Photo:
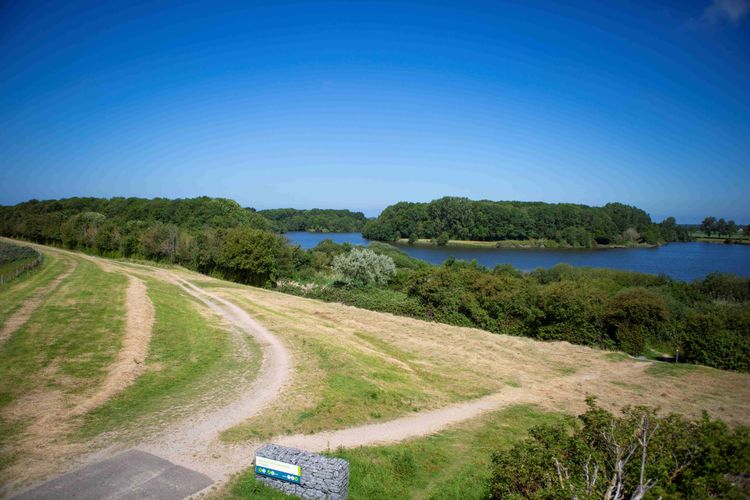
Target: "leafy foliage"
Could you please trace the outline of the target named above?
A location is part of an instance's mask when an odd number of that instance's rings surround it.
[[[272,222],[274,230],[280,232],[299,231],[322,232],[360,232],[366,222],[366,218],[363,213],[348,210],[320,209],[301,210],[290,208],[260,210],[258,213]]]
[[[340,254],[333,258],[332,267],[335,272],[341,275],[341,280],[348,285],[353,286],[363,286],[371,284],[386,285],[390,279],[395,273],[395,265],[393,259],[389,256],[377,254],[371,250],[365,249],[354,249],[351,252]]]
[[[5,243],[0,241],[0,266],[14,262],[37,258],[38,255],[36,251],[29,247]]]
[[[505,452],[496,452],[492,458],[491,498],[543,498],[547,499],[590,498],[740,498],[744,495],[732,482],[730,478],[750,472],[750,430],[744,426],[731,430],[721,421],[711,419],[706,415],[694,422],[677,415],[659,417],[654,409],[643,407],[627,407],[619,417],[598,407],[593,399],[588,399],[589,408],[579,419],[578,425],[563,424],[539,426],[531,430],[529,438]]]
[[[369,239],[388,241],[404,238],[414,241],[419,238],[433,239],[438,245],[445,245],[448,240],[467,240],[488,241],[542,239],[553,241],[565,246],[578,247],[589,247],[599,244],[623,244],[631,242],[643,242],[653,244],[662,241],[688,240],[688,234],[686,230],[677,226],[673,218],[668,218],[660,225],[653,224],[648,214],[637,208],[617,203],[610,203],[603,207],[593,207],[571,204],[550,204],[538,202],[475,201],[464,198],[446,197],[427,203],[401,202],[386,208],[376,220],[368,222],[363,229],[363,235]]]
[[[291,251],[282,238],[267,231],[242,227],[238,227],[228,231],[221,248],[218,260],[218,265],[224,272],[226,276],[238,282],[255,285],[264,285],[275,282],[279,277],[287,272],[291,266],[292,258]]]

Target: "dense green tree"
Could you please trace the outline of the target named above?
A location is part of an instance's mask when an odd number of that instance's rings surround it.
[[[290,270],[292,263],[292,255],[291,250],[282,237],[267,231],[243,227],[229,229],[222,243],[218,258],[218,266],[226,276],[238,282],[259,286],[273,284],[281,276]]]
[[[509,240],[544,239],[553,240],[564,245],[578,247],[588,247],[597,244],[608,244],[621,243],[623,233],[629,229],[639,235],[635,242],[640,241],[640,233],[653,244],[661,241],[665,235],[677,237],[677,231],[661,231],[644,211],[630,206],[615,203],[600,207],[569,204],[550,204],[534,202],[497,202],[485,200],[475,201],[464,198],[446,197],[426,203],[399,202],[386,208],[376,220],[368,222],[364,227],[363,234],[368,239],[391,241],[405,237],[413,241],[420,238],[444,241],[449,239],[490,241]]]
[[[346,210],[322,209],[299,210],[290,208],[259,210],[258,214],[268,219],[272,222],[274,230],[281,232],[296,231],[325,232],[360,232],[367,220],[363,213]]]
[[[709,216],[702,221],[700,227],[701,231],[706,234],[706,236],[710,237],[712,233],[717,230],[717,221],[715,217]]]
[[[177,226],[173,224],[156,223],[145,230],[141,236],[142,251],[144,256],[149,259],[156,260],[169,259],[167,260],[174,261],[177,246],[178,232]]]
[[[720,218],[717,222],[715,226],[716,233],[720,236],[725,235],[727,232],[727,224],[724,218]]]
[[[726,226],[727,236],[731,238],[737,231],[738,229],[736,222],[734,220],[731,220],[727,221]]]

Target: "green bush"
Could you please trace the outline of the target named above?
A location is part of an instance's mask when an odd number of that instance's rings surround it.
[[[670,312],[663,298],[654,292],[642,287],[635,287],[622,290],[612,297],[606,307],[606,314],[605,321],[611,337],[621,349],[630,354],[637,355],[642,354],[648,337],[657,337],[656,333],[662,329],[670,316]]]
[[[342,282],[349,286],[364,286],[372,284],[382,285],[386,285],[391,278],[395,273],[396,268],[392,257],[377,254],[371,250],[356,248],[348,253],[338,255],[333,258],[332,267],[334,271],[339,274]]]
[[[227,277],[237,282],[255,285],[264,285],[273,284],[282,275],[288,272],[292,263],[292,255],[291,250],[282,237],[267,231],[243,227],[239,227],[228,231],[221,247],[218,259],[218,264]]]
[[[588,399],[589,408],[579,419],[577,423],[539,426],[530,430],[530,437],[506,452],[495,452],[492,457],[491,498],[567,499],[572,498],[610,498],[613,490],[620,490],[620,498],[739,498],[748,495],[732,483],[733,477],[745,474],[750,470],[750,430],[746,427],[731,429],[720,421],[710,419],[707,415],[694,422],[678,415],[658,416],[655,409],[643,407],[626,407],[619,417],[598,407],[592,399]]]
[[[679,336],[683,360],[687,362],[702,364],[719,368],[750,372],[750,312],[746,306],[712,305],[699,308],[688,312],[681,335]]]

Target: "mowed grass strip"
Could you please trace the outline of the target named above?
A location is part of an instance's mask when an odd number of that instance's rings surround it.
[[[546,412],[530,405],[517,405],[476,419],[428,437],[409,440],[395,445],[364,447],[348,450],[339,450],[325,454],[346,459],[350,465],[350,482],[349,499],[429,498],[434,499],[482,499],[487,497],[491,455],[493,451],[508,449],[516,442],[526,436],[530,428],[538,425],[553,423],[568,418],[559,413]],[[256,481],[254,471],[248,468],[229,485],[226,497],[234,499],[256,498],[261,499],[291,498]]]
[[[106,273],[94,264],[82,260],[75,271],[38,307],[29,320],[9,339],[0,353],[0,408],[9,404],[21,395],[46,386],[52,386],[71,393],[82,392],[96,385],[107,374],[107,367],[115,358],[120,347],[124,326],[126,277],[120,274]]]
[[[83,439],[116,429],[136,429],[149,426],[156,430],[161,422],[165,422],[190,410],[198,410],[207,405],[219,403],[235,389],[256,376],[262,360],[260,349],[249,337],[246,341],[249,358],[239,356],[229,331],[208,315],[200,312],[198,308],[203,306],[180,290],[177,286],[153,279],[147,279],[148,294],[154,305],[156,316],[145,372],[132,385],[100,407],[93,410],[83,417],[83,423],[75,438]]]
[[[49,254],[45,254],[43,262],[39,267],[25,272],[17,279],[0,287],[0,326],[34,293],[34,291],[38,288],[46,285],[65,270],[66,265],[62,260]]]
[[[49,391],[59,391],[67,398],[95,387],[104,377],[108,366],[114,359],[120,346],[123,331],[124,303],[126,280],[125,276],[103,272],[93,263],[81,262],[78,267],[36,310],[29,319],[6,343],[0,351],[0,470],[10,466],[16,458],[16,453],[9,445],[22,435],[26,427],[37,417],[36,397]],[[63,270],[61,261],[51,258],[49,266],[30,278],[36,286],[42,286]],[[24,398],[31,398],[22,405],[22,418],[8,416],[6,411]],[[18,299],[24,294],[16,290],[12,298]]]

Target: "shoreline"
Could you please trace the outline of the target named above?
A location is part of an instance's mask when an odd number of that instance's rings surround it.
[[[701,237],[695,237],[694,240],[695,242],[710,243],[732,245],[750,245],[750,238],[738,239],[717,238]]]
[[[489,241],[461,240],[449,240],[444,247],[463,248],[506,249],[573,250],[609,249],[624,248],[656,248],[665,244],[657,244],[611,245],[595,245],[591,247],[578,247],[563,245],[550,240],[511,240]],[[419,239],[415,242],[410,244],[407,238],[402,238],[390,243],[400,246],[409,246],[440,247],[430,239]]]

